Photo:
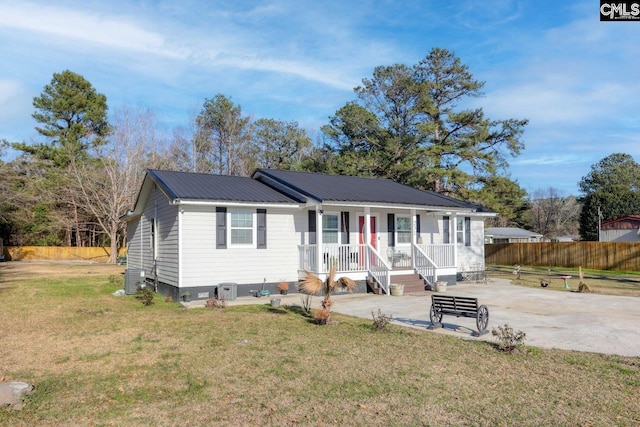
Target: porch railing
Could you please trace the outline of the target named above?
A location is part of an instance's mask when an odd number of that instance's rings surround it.
[[[384,291],[388,296],[390,293],[390,284],[391,280],[390,273],[392,266],[386,262],[377,250],[370,245],[366,245],[366,259],[368,267],[368,270]]]
[[[322,252],[321,265],[318,267],[317,245],[299,245],[299,270],[305,270],[319,274],[324,274],[328,273],[332,265],[336,265],[338,273],[359,272],[369,272],[381,286],[385,293],[389,294],[390,276],[391,266],[381,255],[377,250],[370,245],[352,244],[344,245],[330,244],[328,245],[322,245]]]
[[[437,269],[438,265],[423,251],[422,247],[414,244],[414,267],[415,269],[429,285],[434,286],[435,281],[437,281]]]
[[[437,266],[441,268],[444,267],[456,267],[455,256],[455,244],[439,244],[429,245],[423,244],[421,245],[417,245],[422,252]]]
[[[337,271],[342,273],[347,272],[359,272],[366,271],[366,245],[354,244],[329,244],[322,246],[322,265],[318,267],[317,249],[317,245],[299,245],[299,268],[310,271],[320,273],[328,273],[332,265],[336,265]]]

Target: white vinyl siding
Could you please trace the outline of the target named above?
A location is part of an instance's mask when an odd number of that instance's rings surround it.
[[[484,219],[480,217],[470,217],[470,223],[471,227],[470,232],[470,246],[460,245],[457,246],[457,264],[458,268],[464,268],[468,269],[473,266],[484,265]]]
[[[142,244],[141,237],[142,231],[140,228],[140,217],[127,223],[127,268],[142,268]]]
[[[225,249],[216,249],[216,218],[215,207],[185,206],[182,218],[183,244],[182,287],[211,286],[227,282],[242,284],[248,283],[260,285],[266,279],[267,283],[276,283],[282,280],[293,281],[298,280],[298,245],[301,244],[299,230],[306,228],[307,216],[303,210],[267,208],[267,244],[265,249],[256,249],[254,235],[254,247],[250,248],[230,245]],[[256,212],[258,208],[247,208],[246,211]]]
[[[141,266],[144,270],[148,279],[153,279],[157,273],[158,281],[171,285],[178,285],[178,208],[169,204],[169,199],[157,188],[153,188],[144,211],[138,223],[136,234],[140,234],[142,248],[141,253]],[[154,254],[156,265],[154,271]]]

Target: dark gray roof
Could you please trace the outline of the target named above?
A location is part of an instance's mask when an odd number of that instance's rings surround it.
[[[385,179],[322,174],[315,173],[266,169],[258,169],[253,176],[261,181],[261,176],[270,178],[310,198],[323,202],[345,202],[399,204],[451,208],[474,209],[478,211],[491,212],[490,210],[430,191],[423,191]]]
[[[243,202],[270,203],[295,203],[299,202],[251,178],[245,177],[216,175],[210,174],[155,170],[148,170],[148,174],[153,178],[155,182],[163,188],[171,198],[177,199],[200,200],[213,200]]]

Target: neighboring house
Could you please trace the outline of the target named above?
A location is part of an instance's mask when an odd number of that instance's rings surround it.
[[[484,232],[485,238],[485,243],[489,244],[496,243],[521,243],[538,242],[542,241],[543,235],[515,227],[487,227]]]
[[[177,299],[188,290],[192,298],[204,299],[214,297],[217,285],[233,283],[238,296],[252,295],[262,289],[274,292],[280,281],[296,282],[305,269],[324,278],[334,263],[340,276],[347,276],[362,283],[360,290],[366,290],[365,280],[375,280],[387,295],[394,274],[417,273],[430,286],[438,279],[454,284],[458,273],[474,266],[484,269],[484,218],[497,215],[487,209],[432,192],[418,190],[389,180],[276,170],[257,169],[251,178],[153,170],[147,172],[134,208],[126,216],[128,240],[128,269],[140,270],[148,283],[154,284],[158,292]]]
[[[640,241],[640,215],[628,215],[601,223],[600,236],[600,241],[605,242],[635,242]]]

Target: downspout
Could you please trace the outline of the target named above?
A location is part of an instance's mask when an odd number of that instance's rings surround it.
[[[178,207],[178,292],[182,285],[183,273],[183,249],[182,245],[183,239],[183,218],[184,210],[182,207]]]
[[[319,274],[323,273],[323,236],[322,230],[323,226],[322,221],[323,210],[321,205],[316,208],[316,257],[317,273]]]

